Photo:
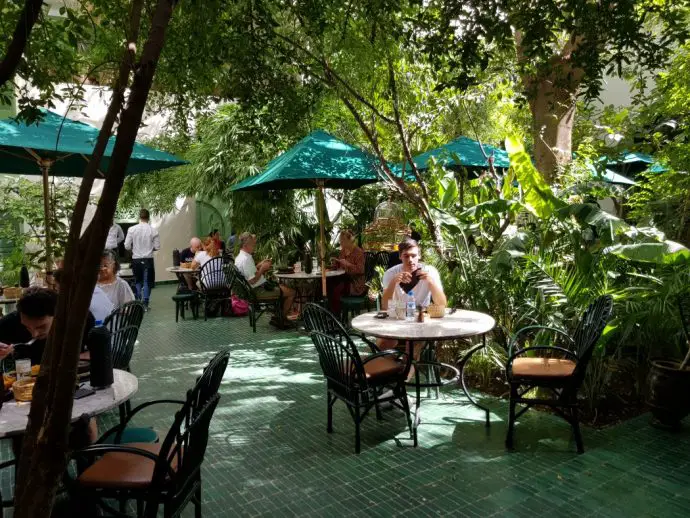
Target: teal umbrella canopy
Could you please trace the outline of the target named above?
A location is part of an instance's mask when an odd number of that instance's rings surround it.
[[[488,167],[488,162],[484,155],[478,142],[472,139],[463,136],[453,140],[447,144],[413,157],[414,162],[418,169],[422,170],[428,168],[428,162],[432,157],[447,167],[458,166],[470,168],[484,168]],[[494,166],[500,168],[508,168],[510,165],[508,154],[503,150],[487,144],[482,144],[484,150],[488,156],[494,155]],[[405,162],[406,169],[410,169],[409,163]],[[455,161],[454,155],[461,161]]]
[[[600,172],[592,161],[587,160],[586,165],[595,179],[600,179],[608,183],[621,185],[632,186],[638,185],[635,181],[610,169],[605,169]]]
[[[307,136],[290,149],[277,157],[268,164],[262,173],[248,178],[233,187],[232,191],[251,190],[273,190],[315,188],[320,185],[327,188],[344,189],[354,189],[366,184],[378,181],[378,162],[374,156],[336,138],[324,131],[318,130]]]
[[[44,110],[44,118],[36,124],[27,124],[10,119],[0,120],[0,173],[36,175],[43,173],[37,162],[49,165],[49,174],[54,176],[73,177],[82,177],[94,148],[99,134],[99,129],[86,123],[75,121],[48,110]],[[182,165],[186,162],[170,154],[136,142],[132,154],[127,166],[127,174],[130,175]],[[101,174],[106,173],[115,143],[114,135],[109,141],[99,168]]]
[[[606,163],[607,167],[617,172],[633,176],[641,172],[662,173],[668,170],[668,169],[655,160],[654,157],[648,154],[639,152],[630,152],[624,151],[618,158],[614,159],[605,156],[600,158],[599,160]]]

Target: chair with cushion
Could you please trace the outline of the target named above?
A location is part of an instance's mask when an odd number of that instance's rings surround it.
[[[407,354],[394,350],[380,351],[371,343],[370,347],[375,353],[362,358],[350,336],[334,315],[318,305],[310,303],[306,305],[303,314],[305,325],[317,350],[321,367],[327,382],[327,432],[332,434],[332,409],[335,402],[339,399],[346,404],[355,424],[355,451],[360,454],[360,425],[370,410],[375,407],[379,418],[378,405],[388,401],[404,411],[412,438],[414,438],[410,413],[405,384],[408,372]],[[390,389],[390,395],[382,395]]]
[[[248,302],[249,308],[249,322],[254,334],[256,331],[256,324],[260,316],[267,310],[272,310],[276,318],[282,319],[282,298],[281,294],[259,297],[243,274],[238,270],[234,264],[230,264],[226,267],[234,272],[233,279],[233,289],[239,297]]]
[[[164,516],[178,516],[189,501],[194,501],[196,516],[201,516],[201,480],[200,467],[204,457],[210,420],[219,398],[218,391],[230,357],[225,349],[211,360],[184,401],[170,400],[158,400],[145,403],[136,408],[128,417],[127,422],[112,428],[94,445],[74,453],[72,457],[79,459],[100,457],[95,462],[81,472],[72,486],[76,493],[76,501],[86,506],[95,504],[113,514],[121,514],[100,499],[116,499],[120,505],[120,512],[124,511],[128,500],[136,500],[138,516],[154,517],[162,504]],[[141,410],[161,403],[181,405],[181,410],[176,413],[175,420],[162,444],[131,443],[122,446],[121,439],[131,418]],[[115,445],[104,444],[103,438],[115,434]]]
[[[515,422],[524,412],[535,405],[545,405],[550,407],[570,424],[573,430],[578,453],[584,452],[579,423],[577,393],[582,383],[595,346],[601,336],[612,311],[613,301],[609,295],[598,298],[589,306],[582,316],[572,336],[561,330],[542,326],[529,326],[518,331],[509,344],[506,373],[510,388],[509,418],[506,447],[512,450]],[[555,345],[540,345],[524,346],[525,338],[533,336],[537,342],[539,337],[553,333],[559,338]],[[549,391],[554,397],[526,397],[535,387]],[[526,405],[520,411],[516,412],[517,403]]]
[[[227,276],[227,272],[224,266],[223,258],[219,256],[211,259],[202,266],[199,271],[199,285],[200,289],[198,294],[200,302],[203,302],[204,320],[207,320],[207,308],[211,302],[226,301],[230,300],[232,286],[230,280]]]

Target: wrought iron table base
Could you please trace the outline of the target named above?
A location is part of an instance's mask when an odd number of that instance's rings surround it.
[[[490,412],[488,408],[478,403],[474,397],[470,394],[466,384],[464,371],[467,363],[474,354],[486,347],[486,335],[483,333],[481,343],[475,345],[465,352],[459,361],[457,367],[446,363],[435,361],[435,356],[434,342],[427,342],[421,352],[419,361],[412,360],[407,369],[413,364],[415,368],[415,378],[414,382],[416,397],[413,426],[413,434],[414,446],[418,446],[417,435],[417,429],[421,421],[421,389],[427,388],[427,398],[431,397],[430,389],[435,389],[436,400],[438,399],[439,388],[452,383],[457,383],[470,403],[485,412],[485,426],[490,427]],[[412,359],[414,351],[414,341],[407,341],[408,357]],[[453,373],[452,378],[441,378],[441,369],[447,369]],[[420,371],[423,367],[426,371],[426,380],[423,384],[420,379]]]

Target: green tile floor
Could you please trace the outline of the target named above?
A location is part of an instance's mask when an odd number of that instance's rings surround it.
[[[456,389],[444,389],[439,400],[424,400],[418,447],[413,449],[402,412],[386,411],[383,423],[371,416],[363,425],[362,454],[354,455],[354,427],[343,404],[335,404],[334,434],[327,435],[325,391],[315,351],[307,336],[294,332],[279,332],[270,327],[266,315],[259,322],[256,335],[252,333],[246,318],[174,321],[173,286],[160,286],[152,293],[152,311],[146,315],[131,367],[141,383],[133,404],[152,399],[183,396],[210,357],[223,346],[230,348],[230,363],[221,388],[221,400],[212,423],[203,474],[205,517],[262,516],[514,516],[518,517],[555,516],[690,516],[690,426],[676,435],[650,427],[648,414],[601,432],[584,427],[585,455],[576,455],[567,424],[556,417],[532,411],[521,419],[516,431],[516,452],[504,451],[507,403],[491,398],[481,398],[492,409],[490,429],[484,427],[483,413],[466,404]],[[163,408],[141,416],[137,423],[164,431],[170,420]],[[2,473],[3,495],[11,481],[10,473]],[[101,419],[104,426],[117,419],[114,413]],[[184,516],[194,516],[190,507]]]

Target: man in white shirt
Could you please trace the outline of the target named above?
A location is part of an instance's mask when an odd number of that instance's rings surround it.
[[[112,250],[117,256],[117,249],[120,243],[125,240],[125,236],[121,226],[113,221],[109,230],[105,246],[105,250]]]
[[[148,311],[149,305],[150,289],[154,274],[153,267],[153,253],[160,249],[160,240],[158,231],[149,224],[149,211],[145,209],[141,209],[140,214],[140,223],[129,228],[125,241],[125,248],[132,251],[132,262],[131,266],[135,279],[136,296],[137,300],[141,300]]]
[[[235,260],[235,265],[248,281],[254,290],[257,299],[262,300],[275,299],[281,297],[283,301],[282,315],[270,322],[278,327],[283,327],[287,321],[286,319],[294,300],[295,294],[295,290],[283,285],[276,285],[266,279],[264,275],[272,266],[271,259],[266,259],[256,265],[253,256],[256,246],[256,236],[246,232],[239,235],[240,246],[240,250]]]
[[[410,238],[405,238],[398,246],[399,255],[402,263],[389,268],[384,274],[382,282],[383,293],[382,298],[382,309],[387,309],[392,299],[396,289],[401,290],[397,293],[407,295],[411,290],[417,306],[428,306],[433,298],[434,304],[446,306],[447,302],[438,270],[433,266],[420,263],[420,250],[417,242]],[[397,344],[396,340],[378,339],[377,343],[381,349],[394,348]],[[419,355],[423,347],[424,343],[415,343],[414,352],[415,359],[419,359]]]

